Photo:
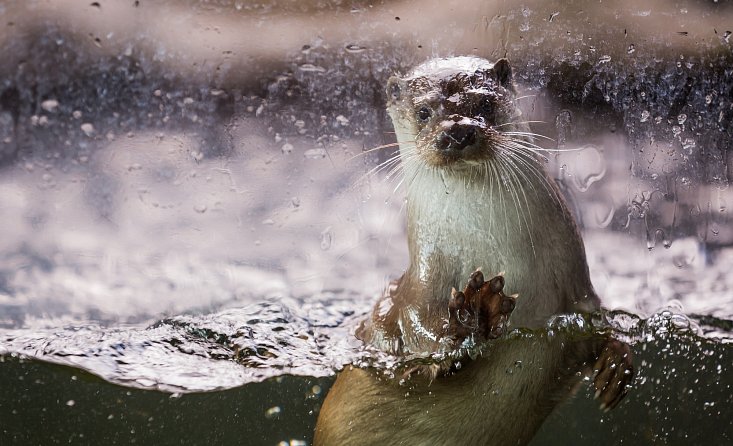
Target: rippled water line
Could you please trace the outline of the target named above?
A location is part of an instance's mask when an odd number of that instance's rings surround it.
[[[28,357],[83,368],[111,382],[139,388],[150,388],[171,392],[192,392],[224,389],[286,375],[321,377],[332,375],[347,364],[383,368],[386,372],[405,365],[404,360],[368,350],[353,335],[354,327],[368,312],[368,302],[359,296],[328,293],[320,299],[272,301],[200,316],[181,316],[165,319],[151,326],[134,326],[109,328],[92,325],[40,330],[30,329],[0,331],[0,354]],[[561,330],[577,337],[605,331],[608,323],[616,335],[632,343],[651,342],[663,336],[688,334],[708,342],[730,343],[733,339],[732,321],[706,318],[692,319],[665,309],[645,319],[634,314],[621,311],[608,312],[604,317],[573,315],[557,317],[550,321],[546,332],[531,333],[520,329],[507,336],[548,335]],[[354,311],[355,301],[366,301],[359,312]],[[417,361],[437,361],[441,359],[416,357]]]

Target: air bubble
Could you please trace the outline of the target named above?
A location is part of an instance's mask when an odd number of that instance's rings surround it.
[[[280,407],[278,406],[274,406],[266,410],[265,415],[266,418],[271,419],[277,418],[281,413],[282,411]]]

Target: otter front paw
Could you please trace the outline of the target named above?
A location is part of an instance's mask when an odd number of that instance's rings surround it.
[[[455,346],[460,346],[466,338],[472,335],[477,343],[488,339],[495,339],[502,334],[507,320],[515,306],[517,295],[507,296],[503,293],[504,277],[500,274],[485,282],[483,274],[480,270],[476,270],[471,276],[463,292],[453,289],[451,298],[449,302],[449,318],[446,335],[452,339]]]
[[[475,343],[480,343],[486,340],[498,338],[503,332],[506,323],[515,306],[517,295],[507,296],[503,293],[504,279],[502,275],[498,275],[486,282],[481,270],[476,270],[471,276],[463,292],[453,289],[449,305],[449,319],[444,329],[442,339],[448,341],[445,345],[454,350],[460,347],[466,339],[472,336]],[[438,363],[411,367],[402,376],[403,380],[409,379],[416,375],[422,375],[426,377],[432,382],[436,377],[449,373],[458,369],[461,361],[456,362],[455,359],[447,359]]]
[[[629,345],[618,340],[611,338],[606,341],[596,362],[593,369],[596,374],[594,381],[595,393],[595,398],[601,400],[601,409],[605,411],[613,409],[624,397],[627,393],[633,379],[634,373],[632,361],[632,354]]]

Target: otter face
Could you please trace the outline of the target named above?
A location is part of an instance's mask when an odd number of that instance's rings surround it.
[[[483,59],[472,57],[457,57],[445,59],[433,59],[415,68],[405,78],[391,77],[387,86],[388,110],[394,124],[401,150],[414,150],[424,161],[433,166],[455,166],[476,164],[484,162],[493,156],[502,130],[518,118],[520,113],[514,104],[514,91],[511,78],[511,69],[506,59],[501,59],[494,64]]]

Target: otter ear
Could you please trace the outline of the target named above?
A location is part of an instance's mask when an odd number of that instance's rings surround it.
[[[497,60],[493,67],[496,78],[498,82],[501,86],[510,90],[513,90],[512,75],[512,70],[508,60],[506,58],[502,58]]]
[[[395,76],[391,76],[388,81],[386,90],[388,102],[397,101],[402,97],[402,92],[407,88],[406,81]]]

